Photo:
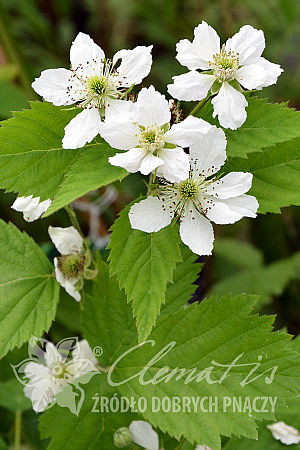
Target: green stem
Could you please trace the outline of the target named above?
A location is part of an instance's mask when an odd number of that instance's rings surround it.
[[[9,20],[2,6],[0,4],[0,40],[2,44],[8,59],[18,67],[18,73],[20,81],[23,87],[27,92],[31,99],[36,99],[38,98],[31,86],[31,80],[28,74],[21,56],[15,45],[13,38],[10,33]]]
[[[190,115],[196,115],[196,114],[212,97],[212,95],[209,96],[200,101],[197,105],[189,114]]]
[[[129,88],[120,98],[120,100],[121,100],[127,96],[132,90],[134,88],[135,84],[132,84]]]
[[[68,214],[73,226],[75,227],[80,234],[83,239],[84,239],[84,236],[81,229],[79,222],[75,213],[73,209],[70,205],[68,205],[64,207],[64,208]]]
[[[21,441],[22,423],[22,412],[19,410],[17,410],[15,414],[15,423],[14,442],[14,450],[20,450],[21,446]]]

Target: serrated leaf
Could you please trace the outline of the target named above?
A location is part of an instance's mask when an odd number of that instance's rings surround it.
[[[57,198],[52,205],[48,214],[71,202],[89,191],[123,178],[127,173],[124,169],[111,166],[108,161],[108,157],[114,155],[115,151],[105,143],[91,143],[80,149],[72,150],[62,148],[62,139],[64,135],[64,128],[78,112],[78,110],[59,108],[47,103],[32,102],[30,109],[14,113],[15,117],[1,123],[0,134],[0,187],[9,191],[18,192],[22,195],[40,196],[41,200]]]
[[[124,288],[127,296],[128,301],[132,303],[133,316],[136,317],[139,336],[139,341],[142,342],[146,339],[155,323],[156,319],[165,300],[165,292],[167,283],[172,281],[173,272],[176,264],[181,258],[179,239],[177,228],[171,225],[163,229],[156,233],[147,233],[137,230],[132,230],[128,216],[130,205],[122,211],[112,228],[112,233],[109,245],[111,251],[109,256],[111,273],[117,277],[120,288]]]
[[[92,412],[96,396],[112,398],[116,392],[112,387],[108,385],[103,375],[94,376],[85,389],[85,400],[78,417],[65,408],[55,405],[44,414],[40,420],[40,429],[42,438],[51,438],[48,448],[48,450],[58,450],[70,448],[73,450],[80,450],[87,449],[91,450],[102,449],[116,449],[113,440],[114,431],[122,427],[128,427],[132,421],[138,419],[137,415],[130,412],[130,411],[125,414],[121,412]]]
[[[182,306],[186,305],[191,298],[197,287],[195,283],[201,271],[203,264],[197,263],[199,257],[192,252],[187,246],[181,245],[182,262],[177,263],[173,275],[173,282],[167,285],[166,294],[166,301],[162,308],[161,314],[168,314],[172,311],[175,311]]]
[[[113,287],[113,278],[108,282],[107,270],[101,267],[97,281],[98,287],[86,301],[82,317],[84,336],[104,349],[99,362],[110,365],[120,357],[116,368],[112,372],[115,392],[137,399],[142,396],[146,398],[149,406],[143,414],[145,419],[177,439],[183,435],[192,443],[206,444],[214,450],[220,448],[220,435],[230,436],[233,434],[256,438],[256,428],[254,419],[274,419],[272,412],[259,412],[251,411],[252,417],[246,411],[236,414],[228,411],[223,413],[221,404],[224,396],[233,396],[252,399],[258,396],[270,396],[278,398],[278,404],[294,394],[299,384],[298,356],[289,342],[289,336],[282,332],[271,333],[274,317],[266,316],[249,315],[256,300],[255,296],[246,296],[211,298],[202,301],[200,305],[194,304],[187,309],[181,308],[159,317],[157,323],[146,344],[136,348],[138,333],[134,334],[133,319],[130,323],[129,306],[125,304],[121,294],[116,295],[117,286]],[[236,366],[220,385],[216,382],[224,373],[223,369],[212,371],[210,377],[215,383],[209,384],[205,381],[184,383],[189,372],[177,379],[171,377],[168,382],[164,382],[165,367],[175,371],[182,367],[188,371],[195,368],[197,375],[215,362],[229,366],[240,354],[241,356],[237,364],[254,364],[262,354],[261,366],[256,373],[259,378],[242,387],[240,383],[249,373],[249,366]],[[219,403],[218,411],[213,411],[208,414],[203,411],[164,411],[153,412],[151,406],[153,397],[163,398],[167,397],[192,398],[205,396],[218,397]],[[273,383],[267,384],[262,373],[278,365]],[[150,362],[170,342],[175,342],[175,346],[161,358]],[[137,374],[148,366],[143,378],[145,383],[141,383]],[[99,296],[101,285],[105,286],[106,296]],[[150,381],[156,376],[156,384]],[[112,288],[112,296],[107,294]],[[93,327],[97,315],[97,325]]]
[[[275,147],[265,149],[263,153],[254,153],[249,155],[248,159],[234,158],[230,160],[226,166],[226,171],[241,171],[253,173],[253,182],[252,187],[249,193],[255,196],[260,204],[259,211],[261,213],[272,212],[279,213],[281,207],[293,205],[300,206],[300,138],[291,141],[279,144]]]
[[[1,330],[0,341],[0,358],[16,346],[20,347],[24,342],[29,341],[32,335],[39,336],[44,332],[48,330],[55,315],[56,308],[59,298],[59,286],[54,277],[52,266],[42,251],[28,235],[19,231],[14,225],[0,221],[0,251],[1,255],[0,266],[0,326]]]
[[[267,99],[263,99],[247,96],[248,105],[247,109],[247,118],[244,124],[236,130],[224,129],[227,139],[227,154],[230,156],[246,157],[247,153],[257,152],[263,148],[268,147],[281,142],[287,141],[300,136],[300,113],[288,107],[286,103],[280,104],[268,103]],[[217,119],[212,118],[213,109],[211,103],[207,103],[204,108],[200,110],[198,116],[210,122],[219,126]]]

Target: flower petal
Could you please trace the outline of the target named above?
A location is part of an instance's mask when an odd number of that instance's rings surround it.
[[[282,443],[286,445],[299,444],[300,442],[300,432],[295,428],[286,424],[282,421],[281,422],[277,422],[270,425],[267,425],[267,427],[271,432],[274,438],[275,439],[281,441]]]
[[[171,129],[166,132],[164,136],[167,143],[170,143],[182,146],[183,147],[188,147],[195,142],[203,137],[212,127],[212,125],[202,119],[197,118],[193,116],[188,116],[186,119],[179,123],[172,125]]]
[[[81,359],[90,361],[92,364],[96,366],[98,364],[98,360],[92,350],[87,340],[83,339],[78,342],[76,348],[73,350],[72,355],[73,360],[79,360]]]
[[[212,253],[214,237],[213,229],[211,223],[203,216],[198,212],[192,202],[190,202],[186,209],[180,225],[180,235],[183,242],[185,244],[195,253],[199,255],[209,255]]]
[[[247,117],[247,114],[245,109],[248,103],[243,94],[239,92],[231,86],[226,82],[224,82],[217,96],[213,98],[212,102],[214,109],[213,117],[216,117],[218,115],[219,122],[222,127],[227,128],[234,130],[240,127],[245,121]]]
[[[163,177],[167,180],[173,183],[175,182],[179,182],[188,178],[189,174],[190,165],[188,153],[187,155],[182,148],[177,147],[177,148],[170,149],[164,148],[159,153],[159,157],[165,162],[157,170],[157,177]]]
[[[114,66],[118,60],[121,59],[121,63],[117,71],[119,74],[122,81],[122,86],[130,86],[133,84],[140,84],[144,78],[148,75],[151,69],[152,61],[152,56],[151,52],[153,47],[152,45],[148,46],[138,46],[131,50],[121,50],[116,53],[113,59]]]
[[[209,197],[206,199],[207,203],[207,210],[206,215],[209,219],[218,224],[232,224],[245,217],[255,218],[257,210],[259,205],[255,197],[248,195],[241,195],[239,196],[223,200],[213,197]]]
[[[50,237],[55,246],[59,252],[63,255],[68,255],[74,253],[81,253],[83,245],[83,240],[78,231],[72,226],[66,228],[56,227],[49,226],[48,231]]]
[[[171,116],[169,107],[168,102],[165,98],[165,96],[156,91],[152,85],[148,88],[143,88],[140,92],[138,96],[136,104],[137,112],[137,121],[139,125],[146,126],[154,125],[161,126],[165,124],[170,122]]]
[[[235,79],[246,89],[252,90],[253,89],[262,89],[265,79],[266,73],[263,67],[256,63],[240,67],[234,74]]]
[[[240,65],[244,65],[251,64],[255,63],[260,58],[263,51],[265,47],[265,41],[264,34],[262,30],[258,30],[249,25],[244,25],[233,37],[228,39],[226,43],[226,51],[230,50],[239,53],[239,59]]]
[[[206,97],[213,84],[216,79],[214,75],[205,74],[201,74],[195,71],[190,71],[190,72],[177,76],[173,76],[173,83],[168,85],[168,91],[170,95],[174,98],[186,101],[196,101],[201,100]]]
[[[225,134],[223,130],[214,126],[212,126],[208,133],[196,142],[190,146],[190,150],[191,168],[194,178],[197,178],[202,175],[206,177],[210,176],[219,171],[219,170],[225,162],[226,158],[226,145],[227,143]]]
[[[186,39],[179,41],[176,47],[177,53],[176,57],[179,62],[190,69],[210,69],[209,61],[211,61],[214,54],[220,52],[220,39],[215,30],[204,21],[194,29],[194,39],[192,43]]]
[[[135,121],[136,111],[135,103],[131,102],[133,101],[128,101],[115,99],[110,101],[109,107],[106,108],[105,115],[105,122],[114,120],[115,121],[119,121],[128,120],[132,119],[132,121]]]
[[[86,34],[80,32],[76,37],[72,44],[70,51],[70,56],[71,66],[73,70],[77,70],[75,72],[85,78],[101,73],[102,68],[105,57],[104,51]]]
[[[129,429],[131,433],[133,441],[134,442],[142,447],[146,450],[159,450],[159,443],[158,434],[154,431],[152,427],[148,422],[142,421],[134,421],[130,424]]]
[[[47,342],[46,346],[46,350],[44,353],[45,362],[47,366],[47,367],[51,367],[54,364],[63,360],[62,356],[58,351],[54,344],[50,342]]]
[[[78,280],[76,279],[67,279],[58,267],[58,263],[57,258],[54,258],[55,274],[57,282],[66,290],[66,292],[78,302],[82,299],[80,293],[76,290],[75,286]]]
[[[155,157],[152,153],[148,153],[141,162],[140,171],[143,175],[147,175],[151,173],[153,171],[160,166],[164,165],[164,161],[160,158],[156,156]]]
[[[12,208],[23,213],[24,220],[31,222],[36,220],[41,217],[42,214],[48,209],[51,204],[51,200],[49,199],[39,203],[40,197],[34,198],[33,199],[31,195],[27,197],[18,197],[13,204]]]
[[[81,83],[75,79],[71,71],[63,68],[56,69],[49,69],[42,71],[41,75],[32,83],[32,88],[42,97],[47,101],[52,103],[56,106],[69,105],[81,99],[81,96],[76,97],[76,90],[82,88]]]
[[[137,124],[135,123],[128,116],[128,119],[121,115],[120,120],[108,120],[103,123],[101,129],[101,136],[108,142],[111,147],[122,150],[129,150],[134,148],[138,146],[140,130]]]
[[[206,193],[215,197],[219,199],[226,199],[239,196],[249,191],[252,185],[253,176],[251,173],[237,172],[232,172],[218,180],[210,184],[206,189]]]
[[[70,149],[82,148],[85,144],[90,142],[100,133],[102,125],[101,119],[97,108],[92,108],[90,109],[85,109],[76,116],[70,122],[65,128],[65,135],[62,141],[63,148]]]
[[[170,224],[173,217],[173,214],[168,211],[164,205],[164,202],[159,198],[150,196],[146,199],[134,204],[131,208],[129,212],[129,218],[131,225],[132,229],[137,229],[149,233],[156,232]]]
[[[112,165],[121,167],[125,169],[131,173],[135,173],[139,171],[143,160],[147,154],[146,150],[139,148],[133,148],[127,152],[121,153],[117,153],[114,157],[109,157],[109,161]]]
[[[236,78],[240,83],[243,86],[248,89],[261,89],[276,83],[279,76],[283,71],[279,64],[275,64],[262,57],[253,65],[248,65],[239,69],[234,73],[238,75]]]

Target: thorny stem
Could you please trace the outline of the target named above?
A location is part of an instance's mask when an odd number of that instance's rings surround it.
[[[15,414],[15,421],[14,440],[14,450],[20,450],[21,446],[21,441],[22,423],[22,412],[19,410],[17,410]]]
[[[192,115],[196,115],[196,114],[212,97],[212,95],[209,96],[200,101],[197,105],[189,114],[189,116]]]

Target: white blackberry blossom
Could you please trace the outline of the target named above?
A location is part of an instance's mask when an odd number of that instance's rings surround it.
[[[194,29],[194,38],[192,42],[186,39],[180,41],[176,47],[178,61],[189,69],[188,73],[173,77],[174,83],[167,86],[169,93],[175,98],[187,101],[196,101],[204,99],[210,90],[214,93],[219,92],[212,101],[214,108],[214,117],[218,116],[221,126],[225,128],[238,129],[245,121],[247,116],[245,108],[248,104],[242,92],[241,86],[246,89],[250,90],[262,88],[276,83],[279,75],[283,71],[279,65],[272,63],[261,56],[265,47],[264,31],[256,29],[249,25],[244,26],[221,47],[219,37],[213,28],[204,21]],[[197,68],[206,72],[199,73]]]
[[[74,104],[85,109],[80,113],[65,127],[65,134],[63,141],[63,148],[79,148],[92,141],[101,130],[101,121],[105,116],[106,108],[117,108],[122,96],[131,85],[140,83],[149,74],[152,63],[151,47],[139,46],[131,50],[121,50],[117,52],[111,61],[106,59],[104,52],[89,36],[83,33],[79,33],[71,46],[70,55],[71,66],[70,70],[62,68],[45,70],[32,84],[33,89],[47,101],[57,106]],[[122,62],[117,68],[118,60]]]
[[[67,292],[71,296],[77,301],[81,301],[81,296],[78,289],[80,286],[80,281],[84,272],[85,260],[85,256],[83,252],[83,240],[78,231],[73,226],[65,228],[50,226],[48,230],[51,239],[57,249],[61,254],[61,256],[54,258],[55,274],[57,281]]]
[[[51,201],[50,199],[40,202],[40,197],[34,197],[31,195],[24,197],[18,197],[13,204],[12,207],[15,210],[23,213],[23,217],[27,222],[31,222],[36,220],[40,218],[42,214],[44,214],[51,205]]]
[[[189,171],[189,158],[183,149],[195,142],[213,127],[202,119],[190,116],[181,122],[170,126],[171,114],[168,102],[163,95],[156,91],[153,86],[141,90],[135,103],[125,101],[119,109],[117,117],[111,112],[103,125],[102,135],[107,142],[114,148],[127,151],[109,158],[110,164],[124,168],[130,172],[140,172],[145,175],[155,171],[157,175],[172,182],[176,182],[187,178]]]
[[[174,216],[180,218],[180,235],[183,242],[195,253],[199,255],[210,255],[212,251],[214,238],[213,228],[210,221],[220,224],[232,224],[244,217],[255,217],[259,205],[255,197],[245,194],[251,187],[253,174],[240,172],[232,172],[219,179],[216,174],[224,163],[226,159],[226,140],[224,132],[214,126],[207,134],[190,147],[190,173],[187,179],[178,183],[172,183],[162,182],[157,188],[157,196],[151,196],[132,206],[129,212],[129,217],[132,228],[141,230],[148,233],[156,232],[170,224]]]
[[[286,424],[282,421],[281,422],[277,422],[267,426],[267,427],[271,432],[274,439],[278,440],[281,442],[286,445],[299,444],[300,442],[300,432],[296,429],[293,427]]]

